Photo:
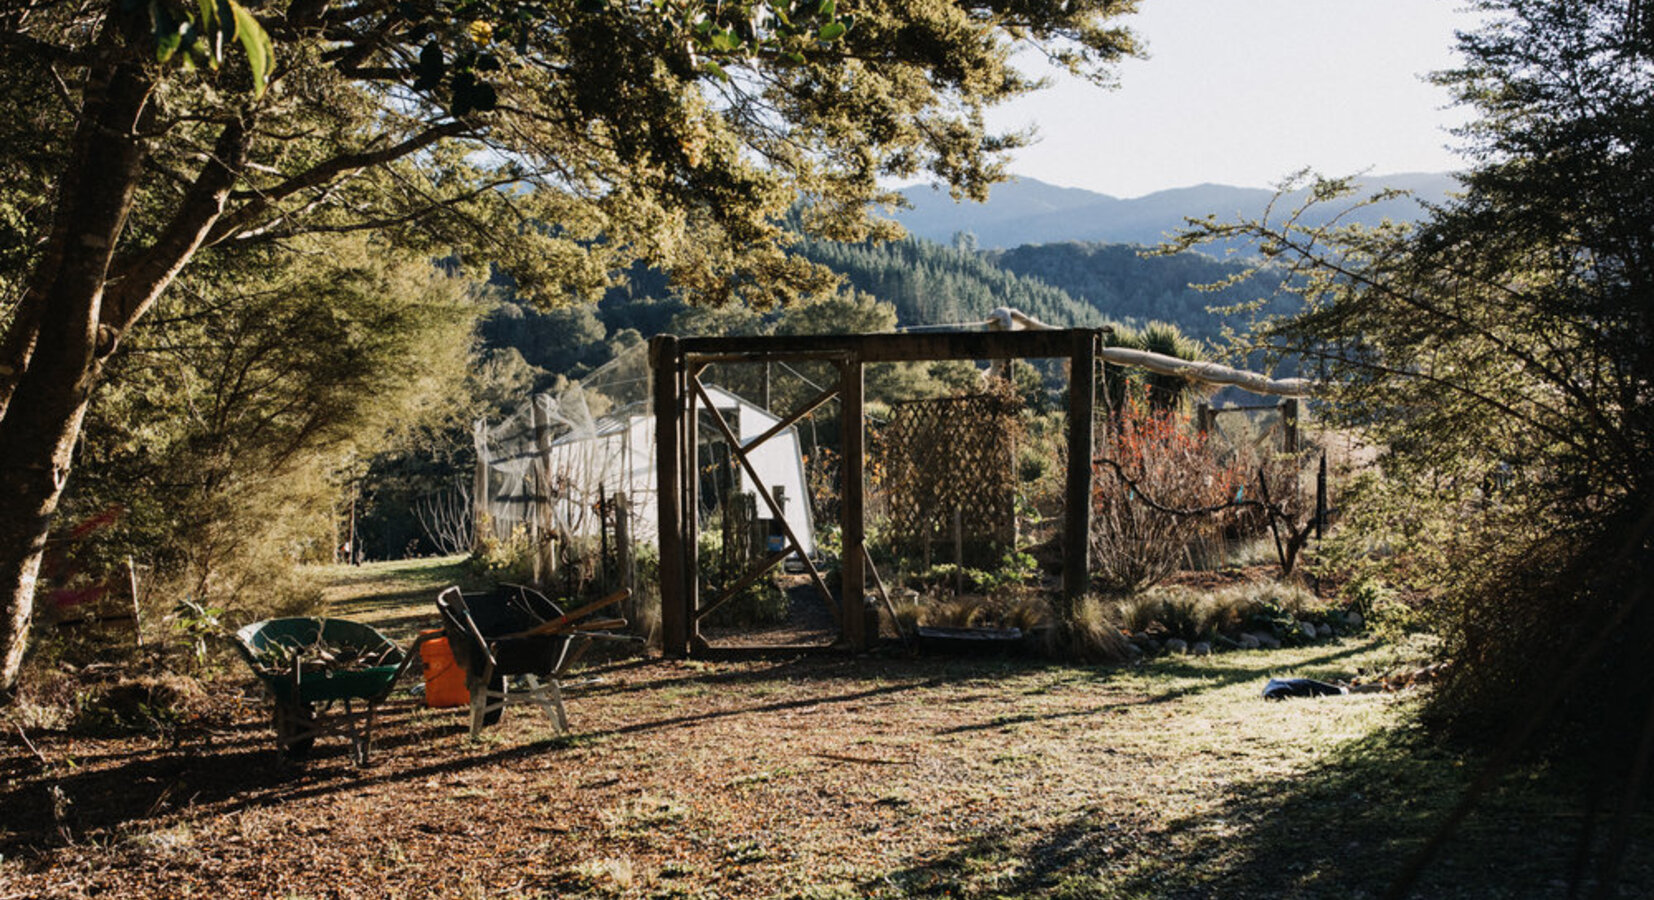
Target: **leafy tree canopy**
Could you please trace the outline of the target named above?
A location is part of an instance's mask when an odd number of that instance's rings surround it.
[[[1262,346],[1323,361],[1335,418],[1367,433],[1382,450],[1383,478],[1366,483],[1352,511],[1351,553],[1382,545],[1390,551],[1369,559],[1391,583],[1415,591],[1462,665],[1436,707],[1477,728],[1502,719],[1533,725],[1533,716],[1562,709],[1597,726],[1584,734],[1619,733],[1622,715],[1644,716],[1654,677],[1645,649],[1654,635],[1654,609],[1646,592],[1654,579],[1654,343],[1654,205],[1654,25],[1641,2],[1630,0],[1500,0],[1481,4],[1491,24],[1460,39],[1463,66],[1434,76],[1479,116],[1461,133],[1476,164],[1462,178],[1464,190],[1415,229],[1306,227],[1301,216],[1233,226],[1207,223],[1199,236],[1252,235],[1289,268],[1305,303],[1296,315],[1265,321],[1256,334]],[[1342,195],[1348,183],[1320,180],[1313,187],[1322,201]]]
[[[981,196],[1020,137],[988,134],[982,108],[1036,86],[1009,63],[1016,47],[1031,44],[1076,70],[1106,80],[1109,64],[1134,48],[1128,35],[1108,24],[1131,0],[987,0],[847,3],[566,0],[274,0],[260,4],[171,0],[9,0],[0,10],[0,256],[0,486],[15,508],[0,530],[0,689],[11,687],[22,661],[43,543],[67,479],[78,429],[108,357],[201,250],[280,246],[307,232],[371,231],[401,248],[502,264],[524,289],[544,298],[594,297],[622,262],[638,257],[667,265],[682,293],[710,303],[740,298],[764,304],[825,286],[826,273],[787,258],[779,218],[800,196],[810,200],[809,227],[838,237],[865,237],[867,201],[887,198],[877,179],[929,173],[962,194]]]

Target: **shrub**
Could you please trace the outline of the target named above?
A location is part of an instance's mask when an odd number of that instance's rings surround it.
[[[498,537],[486,523],[467,561],[468,574],[477,580],[527,583],[532,577],[534,546],[523,526],[518,525],[504,538]]]
[[[1223,636],[1256,630],[1272,632],[1288,643],[1299,639],[1298,622],[1325,622],[1341,629],[1346,627],[1341,614],[1336,614],[1311,592],[1299,585],[1267,581],[1226,586],[1215,591],[1201,592],[1182,587],[1157,588],[1119,600],[1115,606],[1121,627],[1130,633],[1155,632],[1189,641],[1214,641]]]
[[[1159,582],[1176,570],[1190,541],[1200,537],[1213,538],[1235,513],[1224,505],[1235,499],[1245,481],[1240,468],[1218,462],[1205,437],[1192,428],[1186,416],[1171,410],[1153,411],[1129,399],[1112,421],[1095,474],[1093,535],[1091,543],[1093,570],[1099,586],[1112,593],[1128,594]]]
[[[743,627],[786,622],[791,607],[786,594],[778,588],[771,576],[766,574],[751,583],[706,617],[705,624],[729,627]],[[700,534],[698,548],[698,563],[704,587],[703,603],[708,601],[745,575],[750,565],[746,560],[727,560],[723,551],[722,535],[715,531],[709,530]]]
[[[1046,631],[1046,653],[1054,657],[1082,663],[1118,664],[1128,661],[1138,654],[1120,629],[1115,606],[1094,596],[1085,596],[1075,602],[1067,619]]]

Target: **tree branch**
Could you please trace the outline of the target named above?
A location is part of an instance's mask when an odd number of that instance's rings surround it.
[[[233,214],[220,218],[206,237],[204,243],[209,246],[218,244],[237,233],[277,202],[301,191],[321,186],[348,172],[385,164],[419,151],[444,139],[464,134],[470,126],[462,122],[454,121],[436,126],[396,144],[378,151],[343,154],[334,157],[272,188],[251,194],[251,199]]]
[[[1142,488],[1139,483],[1126,474],[1125,469],[1116,460],[1105,457],[1093,458],[1093,464],[1101,464],[1109,466],[1120,480],[1132,491],[1136,498],[1152,509],[1176,517],[1183,518],[1210,515],[1230,509],[1249,508],[1261,509],[1272,515],[1285,515],[1278,507],[1252,500],[1233,499],[1220,504],[1190,509],[1182,509],[1166,506],[1153,499]]]
[[[100,340],[100,351],[105,354],[112,351],[121,334],[133,324],[171,282],[202,244],[208,232],[219,219],[231,189],[240,174],[248,148],[248,130],[244,121],[238,119],[227,124],[221,133],[206,164],[186,192],[170,223],[150,246],[139,252],[119,270],[100,314],[100,325],[109,331],[107,340]]]

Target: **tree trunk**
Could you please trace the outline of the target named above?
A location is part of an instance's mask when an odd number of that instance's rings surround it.
[[[39,292],[33,321],[14,321],[13,327],[32,328],[32,349],[22,370],[11,373],[9,395],[0,416],[0,496],[5,498],[6,514],[0,517],[0,693],[9,693],[15,686],[27,647],[38,576],[50,526],[68,476],[74,445],[101,366],[99,322],[111,260],[132,202],[144,159],[144,141],[139,135],[148,106],[151,86],[140,66],[115,64],[95,70],[89,78],[69,174],[59,186],[52,237],[58,245],[47,248],[30,286]]]

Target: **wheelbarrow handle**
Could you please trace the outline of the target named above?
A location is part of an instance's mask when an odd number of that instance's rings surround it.
[[[607,596],[559,617],[506,637],[519,638],[550,634],[556,634],[569,629],[574,621],[595,611],[622,601],[629,597],[631,593],[630,588],[623,588]]]
[[[419,657],[420,648],[426,641],[443,636],[440,632],[422,633],[414,641],[400,663],[384,689],[378,696],[383,697],[388,695],[415,659]]]

